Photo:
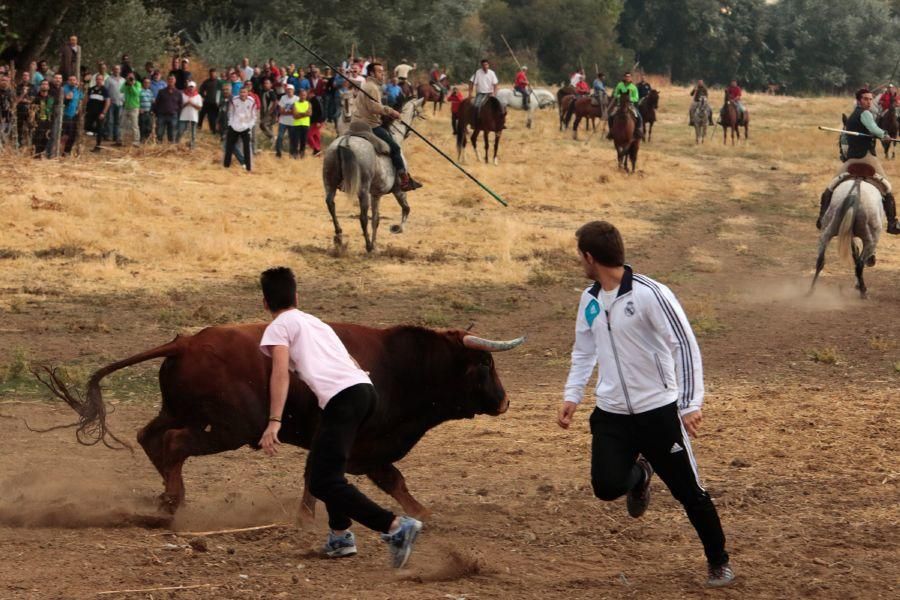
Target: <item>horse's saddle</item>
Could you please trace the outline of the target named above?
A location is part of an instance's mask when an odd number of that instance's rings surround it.
[[[352,121],[350,125],[347,135],[361,138],[371,143],[376,153],[377,154],[386,155],[390,155],[390,147],[386,142],[374,134],[372,128],[367,123],[360,121]]]
[[[844,179],[850,178],[864,181],[871,184],[876,187],[883,196],[887,194],[888,190],[883,179],[876,171],[872,165],[864,163],[854,163],[846,166],[847,168]]]
[[[592,93],[590,96],[591,101],[591,105],[595,107],[603,106],[603,102],[601,102],[601,97],[597,94]],[[605,97],[603,100],[605,101]]]

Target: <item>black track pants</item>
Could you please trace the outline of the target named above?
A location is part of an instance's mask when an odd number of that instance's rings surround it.
[[[325,503],[328,512],[330,529],[339,531],[349,528],[353,520],[372,530],[387,533],[396,515],[374,503],[347,480],[345,476],[348,459],[359,428],[369,416],[375,406],[376,394],[375,388],[369,384],[358,384],[344,390],[332,398],[326,405],[308,457],[309,469],[309,488],[312,495]]]
[[[718,567],[729,561],[725,547],[725,538],[716,509],[709,495],[701,486],[687,433],[682,426],[676,402],[647,412],[631,415],[616,414],[595,409],[590,418],[592,441],[591,481],[595,495],[602,500],[615,500],[643,481],[643,470],[634,463],[639,453],[646,458],[677,500],[682,504],[703,545],[707,560],[711,566]]]

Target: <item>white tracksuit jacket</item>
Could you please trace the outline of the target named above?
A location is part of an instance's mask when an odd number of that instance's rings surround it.
[[[702,405],[704,390],[700,350],[684,311],[669,288],[645,276],[633,273],[627,265],[617,296],[610,306],[602,306],[599,282],[583,292],[578,310],[575,341],[572,353],[570,370],[564,393],[564,400],[579,404],[595,365],[599,364],[599,375],[595,393],[597,406],[604,411],[622,414],[642,413],[676,402],[682,415],[698,410]]]

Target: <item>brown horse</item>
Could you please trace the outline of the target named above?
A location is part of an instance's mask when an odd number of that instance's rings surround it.
[[[720,113],[720,120],[723,130],[723,144],[727,144],[728,131],[731,130],[731,136],[732,146],[735,142],[735,134],[740,141],[740,127],[744,126],[744,135],[745,139],[749,138],[748,130],[749,124],[749,111],[743,110],[743,118],[739,117],[739,112],[733,100],[729,99],[726,91],[725,102]]]
[[[444,95],[435,90],[431,84],[423,83],[416,86],[416,98],[424,99],[424,103],[433,102],[433,115],[440,109],[442,110],[444,99]]]
[[[609,110],[609,105],[606,98],[599,99],[600,104],[594,105],[594,99],[590,96],[571,96],[573,99],[569,106],[569,113],[574,114],[575,118],[573,126],[573,139],[578,139],[578,127],[582,118],[586,119],[586,130],[593,124],[593,129],[596,133],[596,119],[600,119],[605,129],[605,125]]]
[[[635,139],[635,132],[637,125],[637,120],[632,111],[632,105],[627,94],[622,94],[619,99],[618,109],[612,118],[610,126],[610,131],[617,154],[617,160],[618,166],[628,172],[628,160],[631,160],[631,172],[634,172],[640,143],[640,139]]]
[[[651,139],[653,125],[656,120],[656,111],[658,110],[659,96],[659,91],[654,89],[649,92],[647,96],[640,100],[638,104],[638,109],[642,117],[643,123],[644,138],[649,143]]]
[[[559,110],[560,130],[561,131],[568,128],[568,118],[567,120],[568,103],[565,107],[563,106],[567,97],[576,95],[574,86],[566,85],[558,90],[556,94],[557,98],[557,106]]]
[[[476,117],[476,112],[474,104],[474,97],[466,98],[460,105],[458,112],[457,134],[456,138],[457,142],[458,160],[463,163],[465,151],[467,128],[472,127],[473,131],[471,142],[477,159],[477,140],[479,132],[484,132],[485,162],[488,163],[489,145],[488,132],[495,132],[493,159],[493,164],[498,164],[498,150],[500,137],[505,125],[506,116],[503,107],[497,98],[490,96],[485,99]]]
[[[900,125],[898,125],[897,111],[896,102],[896,98],[891,107],[887,110],[878,118],[877,123],[879,127],[887,132],[891,138],[896,138],[900,129]],[[895,158],[895,151],[893,147],[897,142],[882,140],[882,144],[885,156],[887,159],[890,150],[890,159]]]

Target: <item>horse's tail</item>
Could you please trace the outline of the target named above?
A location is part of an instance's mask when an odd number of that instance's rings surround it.
[[[838,242],[838,249],[840,258],[845,261],[852,262],[852,256],[851,249],[853,237],[853,226],[856,210],[858,206],[860,197],[859,183],[857,180],[845,199],[836,218],[839,219]]]
[[[337,145],[338,162],[342,184],[341,188],[346,193],[352,197],[357,197],[361,184],[361,173],[360,166],[356,157],[345,138]]]

